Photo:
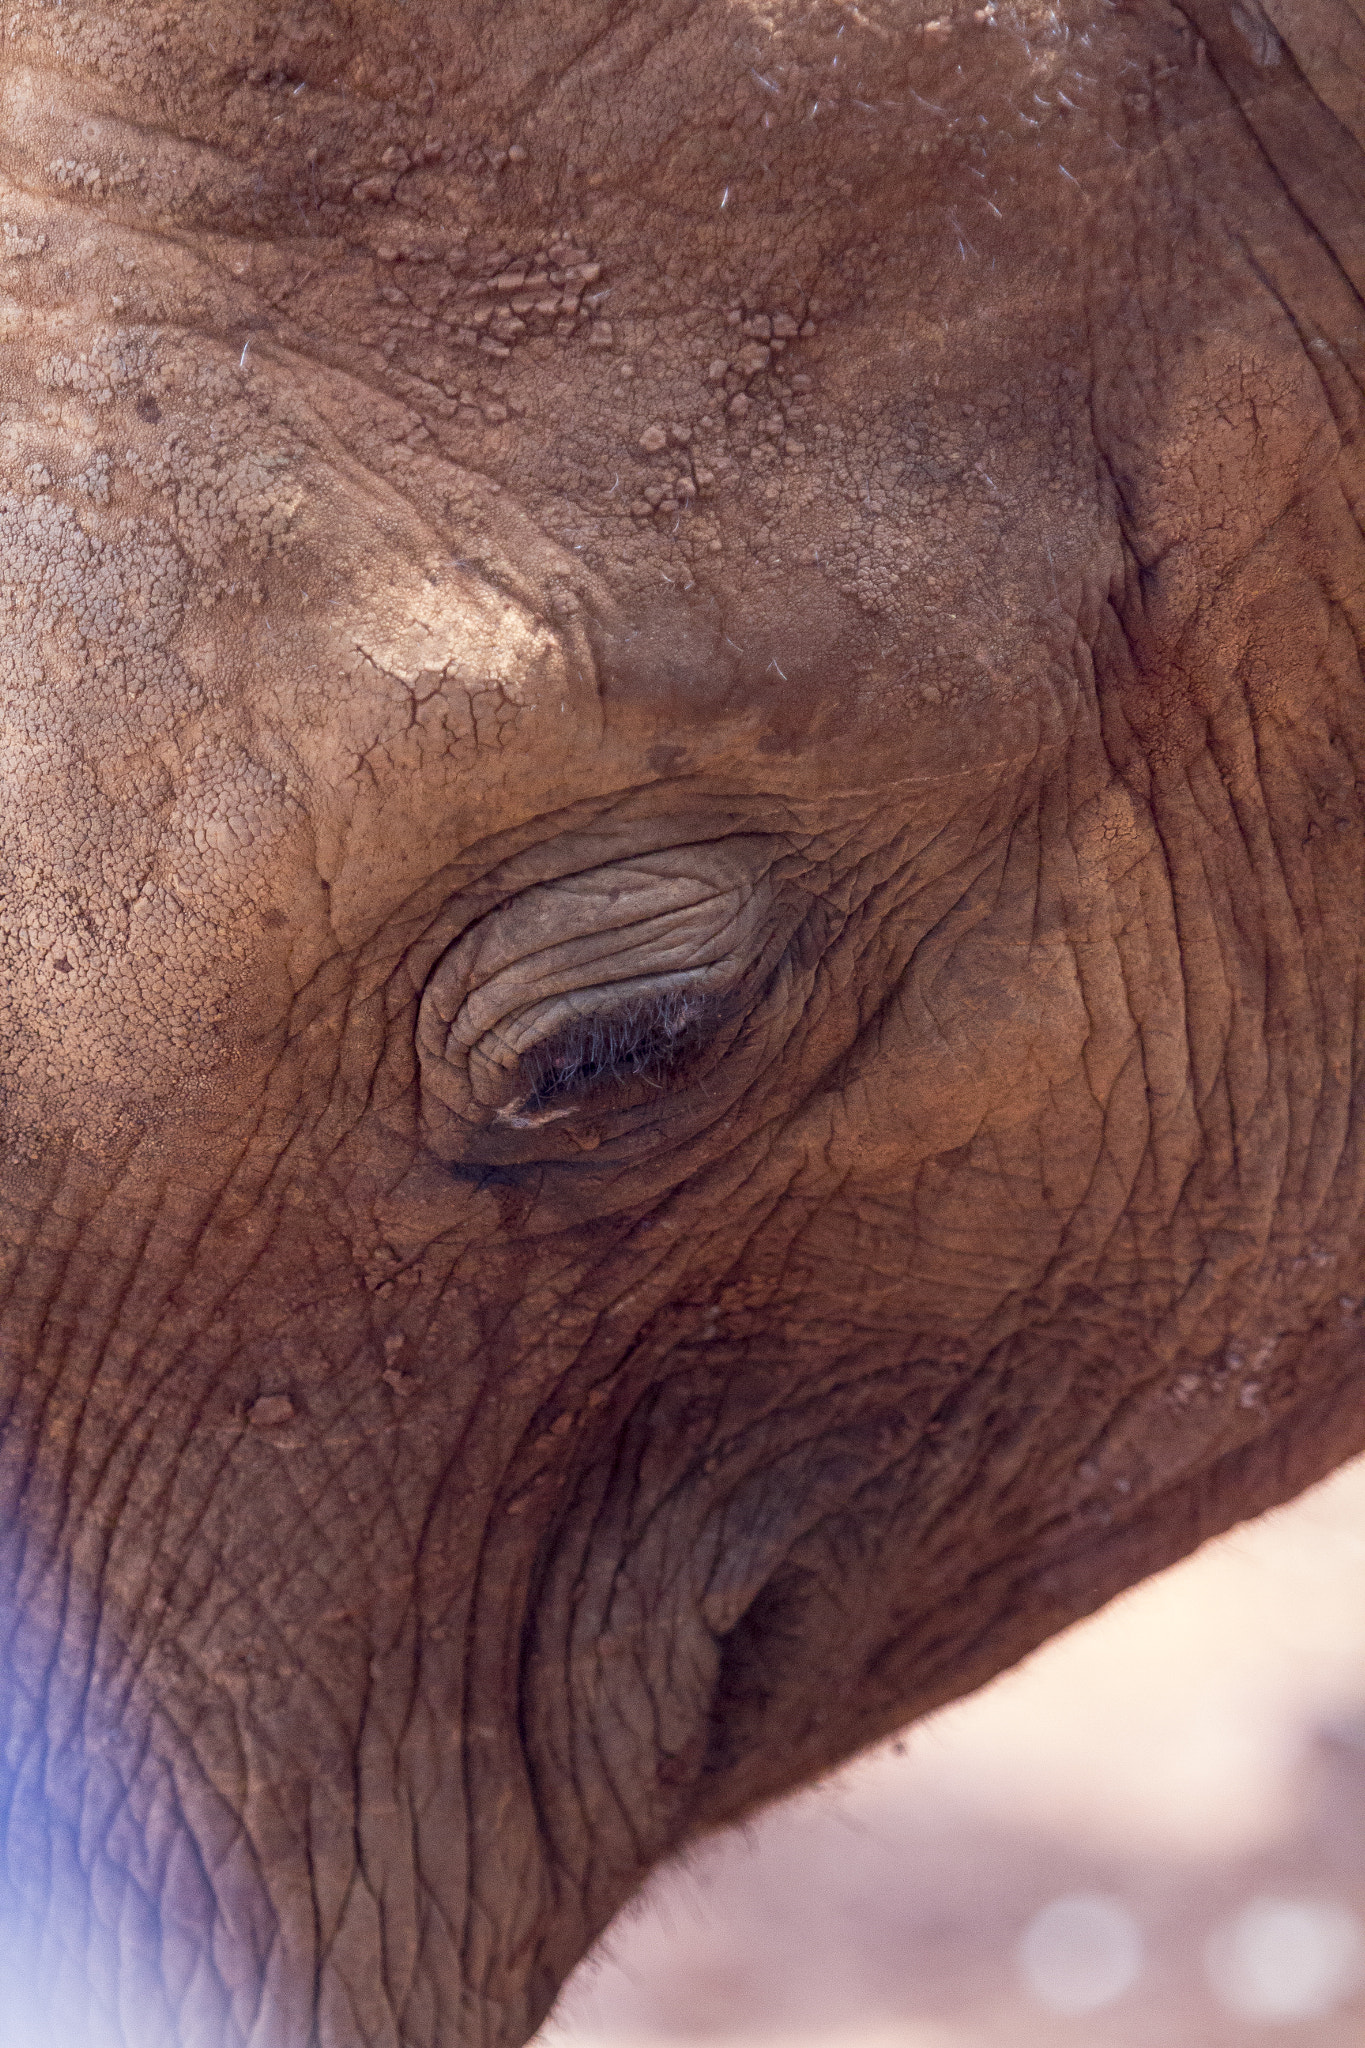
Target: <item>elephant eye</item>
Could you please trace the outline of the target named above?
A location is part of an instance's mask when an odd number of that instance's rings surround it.
[[[520,1070],[528,1092],[516,1106],[515,1122],[569,1107],[572,1101],[605,1086],[641,1083],[661,1090],[710,1039],[717,1019],[715,1001],[694,993],[672,991],[647,1000],[635,1000],[606,1011],[579,1015],[521,1056]]]
[[[769,876],[772,842],[735,836],[679,846],[570,872],[557,881],[522,888],[469,927],[431,969],[416,1021],[424,1122],[430,1141],[462,1151],[482,1129],[510,1155],[573,1159],[615,1134],[630,1137],[681,1097],[703,1110],[694,1092],[742,1037],[754,994],[786,940],[785,914],[778,914]]]

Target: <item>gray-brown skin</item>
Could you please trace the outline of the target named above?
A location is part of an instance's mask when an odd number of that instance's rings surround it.
[[[566,1971],[655,1860],[983,1678],[1205,1534],[1284,1496],[1362,1445],[1361,1010],[1365,39],[1344,0],[1093,5],[567,4],[15,5],[0,43],[3,1108],[4,2019],[25,2041],[144,2048],[504,2048],[534,2028]]]

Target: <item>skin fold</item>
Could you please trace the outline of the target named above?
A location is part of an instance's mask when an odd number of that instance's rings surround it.
[[[209,0],[72,7],[14,0],[0,40],[0,1503],[0,2018],[32,2048],[517,2048],[580,1955],[657,1860],[983,1680],[1115,1592],[1365,1446],[1361,1125],[1365,39],[1346,0],[927,6],[908,0]]]

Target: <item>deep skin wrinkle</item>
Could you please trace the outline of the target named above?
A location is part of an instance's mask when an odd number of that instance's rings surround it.
[[[1360,148],[1326,9],[1066,8],[367,5],[15,8],[1,50],[0,884],[3,1918],[10,2031],[35,2044],[514,2048],[588,1944],[659,1858],[992,1675],[1067,1621],[1364,1445],[1359,1067],[1363,826]]]

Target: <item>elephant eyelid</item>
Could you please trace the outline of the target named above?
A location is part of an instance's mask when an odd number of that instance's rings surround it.
[[[705,1045],[719,1019],[716,1000],[695,992],[671,991],[660,996],[581,1015],[524,1054],[520,1065],[530,1091],[518,1106],[521,1117],[566,1105],[571,1098],[603,1085],[640,1082],[662,1089],[680,1066]]]

